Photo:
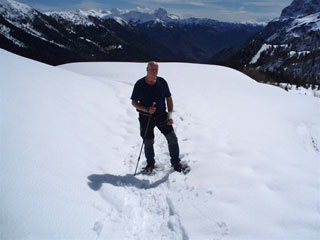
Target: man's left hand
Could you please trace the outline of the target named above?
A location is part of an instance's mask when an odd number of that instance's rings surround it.
[[[173,123],[173,119],[169,118],[167,120],[167,125],[171,126]]]

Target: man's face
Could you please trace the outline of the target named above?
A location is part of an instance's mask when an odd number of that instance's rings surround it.
[[[148,75],[153,76],[151,77],[156,77],[158,73],[158,65],[156,64],[149,64],[147,70]]]

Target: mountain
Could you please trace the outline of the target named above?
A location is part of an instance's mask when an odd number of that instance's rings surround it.
[[[118,9],[113,9],[110,13],[105,13],[104,18],[109,18],[120,19],[131,24],[172,51],[176,55],[185,61],[190,62],[201,62],[206,63],[215,58],[215,54],[221,50],[227,48],[238,48],[242,45],[258,32],[263,29],[263,25],[251,24],[242,24],[222,22],[211,19],[203,18],[184,18],[178,15],[168,13],[165,9],[160,8],[151,13],[143,10],[129,11],[122,11]]]
[[[143,240],[182,239],[222,239],[235,240],[256,239],[260,240],[281,239],[299,240],[306,239],[320,239],[319,196],[319,171],[320,139],[319,99],[286,91],[272,86],[258,83],[240,72],[226,67],[197,64],[175,63],[159,63],[159,76],[165,76],[174,97],[174,127],[179,139],[181,158],[193,168],[187,176],[171,171],[166,139],[155,129],[155,145],[157,172],[154,176],[133,175],[142,141],[139,134],[138,116],[129,99],[135,81],[145,75],[146,63],[75,63],[55,67],[21,57],[0,49],[1,95],[0,188],[1,240],[22,239],[139,239]],[[138,169],[146,164],[143,155]]]
[[[184,19],[184,18],[178,15],[168,13],[165,9],[161,8],[157,9],[153,12],[149,11],[145,9],[137,8],[139,9],[129,11],[129,10],[112,9],[103,17],[108,18],[120,18],[124,20],[132,25],[142,24],[148,22],[166,22],[179,21]]]
[[[284,9],[283,10],[281,16],[281,18],[288,18],[292,17],[295,18],[300,17],[304,17],[310,15],[311,15],[320,11],[320,2],[317,0],[293,0],[292,4]]]
[[[294,0],[291,5],[283,9],[281,16],[269,22],[263,31],[255,36],[256,37],[229,59],[227,65],[234,67],[264,81],[293,83],[298,84],[320,84],[320,73],[318,70],[320,67],[320,0]]]
[[[54,65],[70,62],[87,61],[147,61],[151,60],[164,61],[177,61],[206,62],[221,49],[227,47],[237,48],[244,42],[262,28],[262,26],[223,23],[208,19],[197,19],[193,18],[185,19],[177,15],[169,14],[165,9],[159,9],[151,13],[143,9],[131,10],[133,11],[114,9],[107,11],[96,10],[86,11],[52,12],[42,13],[24,4],[11,0],[1,0],[0,31],[0,47],[23,56]]]
[[[156,59],[160,61],[178,60],[172,52],[137,29],[123,22],[118,22],[113,19],[104,19],[90,16],[84,17],[82,13],[73,14],[74,19],[67,14],[63,15],[63,13],[50,15],[44,14],[16,1],[8,0],[1,0],[0,33],[0,47],[29,58],[54,65],[70,62],[85,61],[145,61],[149,59]]]
[[[147,35],[168,49],[182,61],[193,62],[208,62],[212,59],[214,55],[222,49],[231,47],[238,48],[250,38],[262,29],[264,26],[251,24],[241,24],[221,22],[212,19],[184,18],[178,15],[168,13],[165,9],[160,8],[152,12],[148,11],[144,9],[130,10],[111,9],[110,11],[87,11],[51,12],[45,13],[56,18],[59,16],[62,18],[67,19],[78,24],[87,25],[89,17],[98,17],[104,19],[113,19],[122,24],[129,24]]]
[[[148,22],[135,25],[138,29],[146,34],[153,39],[157,39],[162,44],[185,61],[191,62],[204,63],[210,62],[219,51],[226,48],[235,48],[237,49],[263,28],[262,26],[258,25],[227,23],[217,21],[209,19],[201,19],[192,18],[188,19],[171,21],[169,22],[160,21]]]

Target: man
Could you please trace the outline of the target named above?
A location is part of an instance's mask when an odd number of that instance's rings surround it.
[[[144,169],[145,173],[150,173],[153,171],[155,164],[155,156],[153,144],[154,144],[154,128],[157,127],[166,138],[168,143],[169,151],[172,165],[176,171],[180,172],[184,170],[184,166],[180,162],[178,141],[172,126],[173,122],[172,117],[173,107],[173,103],[170,91],[167,82],[162,78],[157,76],[158,74],[158,64],[153,61],[148,63],[147,70],[147,75],[136,82],[131,96],[132,104],[139,113],[140,133],[145,146],[145,156],[147,160],[147,165]],[[166,110],[166,106],[167,104],[168,112]]]

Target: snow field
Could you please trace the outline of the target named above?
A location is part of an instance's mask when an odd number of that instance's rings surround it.
[[[175,129],[179,140],[182,160],[190,164],[193,170],[185,176],[170,170],[169,157],[165,138],[156,130],[155,152],[158,169],[157,175],[148,177],[133,174],[141,144],[137,114],[131,105],[130,96],[135,81],[145,75],[146,63],[79,63],[53,67],[22,58],[1,50],[0,56],[4,63],[1,67],[1,131],[2,138],[1,145],[1,239],[24,238],[147,239],[320,239],[319,223],[319,186],[320,110],[319,99],[290,94],[279,88],[259,84],[240,73],[228,68],[206,65],[171,63],[160,63],[159,75],[167,80],[173,96]],[[140,167],[145,164],[142,156]]]

